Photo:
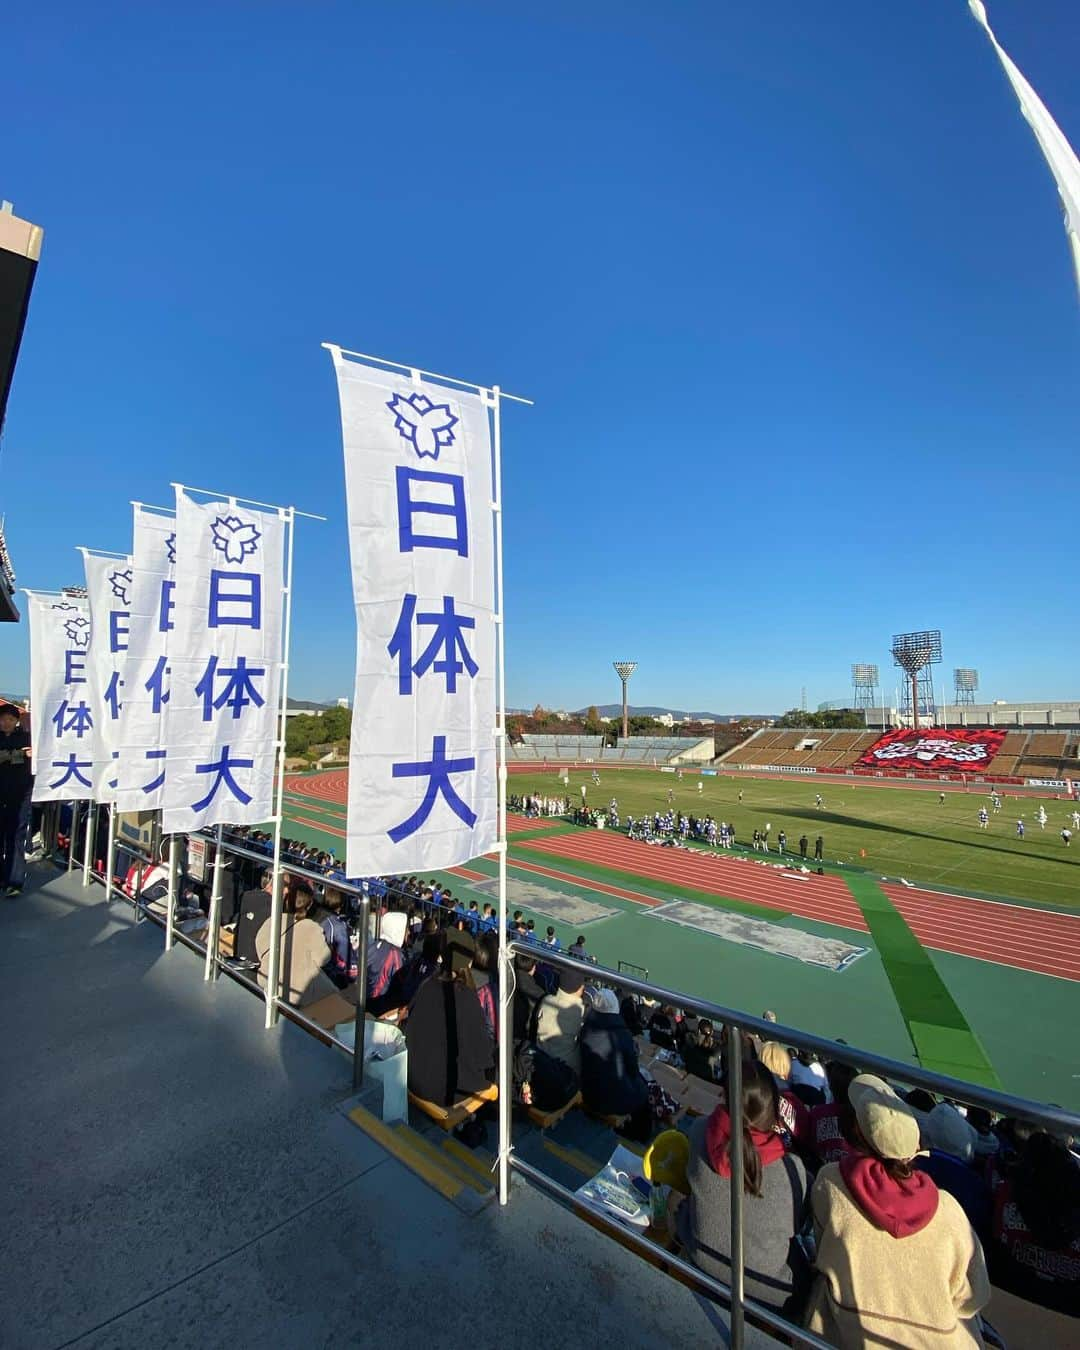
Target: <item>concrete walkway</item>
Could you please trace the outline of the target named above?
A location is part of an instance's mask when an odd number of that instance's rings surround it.
[[[42,866],[31,870],[31,891],[16,901],[0,900],[0,1093],[4,1146],[0,1158],[0,1343],[8,1350],[64,1347],[310,1347],[336,1345],[511,1347],[618,1344],[623,1347],[719,1345],[723,1340],[694,1296],[527,1187],[516,1187],[509,1206],[469,1218],[441,1199],[346,1120],[337,1107],[351,1092],[349,1063],[287,1022],[265,1033],[262,1004],[228,978],[204,985],[200,963],[183,947],[166,956],[161,931],[151,923],[135,925],[127,903],[103,904],[104,892]]]

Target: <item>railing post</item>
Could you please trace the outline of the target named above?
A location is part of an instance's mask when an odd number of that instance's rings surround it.
[[[110,903],[112,898],[114,863],[116,843],[116,814],[115,803],[110,803],[107,807],[109,814],[107,845],[105,864],[105,894],[106,904]]]
[[[168,884],[165,941],[165,950],[170,951],[173,946],[176,907],[179,885],[179,851],[180,837],[174,833],[169,840]]]
[[[366,970],[368,951],[368,928],[370,913],[370,899],[366,896],[361,896],[358,957],[357,996],[354,1024],[353,1091],[358,1091],[362,1088],[364,1073],[364,1051],[366,1012]]]
[[[86,833],[84,852],[82,885],[86,887],[90,886],[94,849],[96,843],[97,823],[97,807],[95,802],[88,801]]]
[[[204,974],[204,981],[208,982],[217,978],[218,927],[220,919],[222,880],[222,873],[224,869],[224,851],[222,845],[222,827],[218,825],[215,845],[210,909],[208,920]]]
[[[69,848],[67,870],[68,874],[74,870],[75,846],[77,832],[78,804],[75,800],[70,803]]]
[[[136,870],[136,875],[132,898],[134,918],[136,926],[141,920],[141,895],[144,872],[144,862],[141,852],[137,855]]]
[[[731,1350],[743,1350],[744,1338],[744,1265],[743,1224],[744,1178],[742,1076],[742,1035],[738,1027],[728,1024],[727,1104],[730,1123],[730,1139],[729,1152],[731,1167],[730,1209],[731,1291]]]

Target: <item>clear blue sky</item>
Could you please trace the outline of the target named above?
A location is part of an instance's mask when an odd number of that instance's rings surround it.
[[[850,661],[887,661],[891,632],[941,626],[947,663],[978,666],[986,697],[1075,697],[1080,690],[1076,546],[1080,315],[1056,190],[989,45],[961,0],[690,3],[326,3],[52,4],[44,1],[5,16],[0,194],[47,233],[0,459],[0,500],[21,585],[49,588],[80,577],[76,546],[128,548],[131,498],[163,504],[171,478],[287,502],[330,516],[299,531],[292,692],[319,699],[351,693],[353,648],[338,410],[325,339],[521,392],[537,404],[504,420],[509,701],[571,707],[618,697],[612,658],[637,658],[634,702],[764,712],[846,694]],[[1074,144],[1080,143],[1080,7],[1072,0],[990,0],[991,23]],[[0,630],[0,688],[27,688],[26,624]]]

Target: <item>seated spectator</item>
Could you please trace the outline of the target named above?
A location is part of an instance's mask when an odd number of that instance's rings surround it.
[[[664,1049],[675,1050],[676,1046],[675,1035],[676,1026],[674,1009],[665,1005],[654,1012],[649,1020],[648,1029],[650,1043]]]
[[[778,1042],[767,1042],[761,1047],[760,1062],[772,1073],[780,1095],[779,1106],[780,1127],[788,1133],[788,1143],[805,1153],[808,1148],[810,1137],[810,1126],[809,1109],[791,1087],[791,1054]]]
[[[722,1069],[722,1051],[711,1021],[705,1018],[699,1018],[696,1029],[686,1035],[681,1048],[682,1057],[687,1071],[708,1082],[719,1081]]]
[[[925,1089],[915,1088],[904,1094],[904,1100],[916,1113],[929,1114],[937,1103],[936,1098]]]
[[[425,1100],[447,1106],[490,1087],[495,1071],[495,1045],[487,1027],[471,978],[473,946],[462,942],[460,933],[449,932],[442,972],[420,984],[405,1029],[408,1057],[408,1089]]]
[[[993,1120],[990,1112],[980,1107],[968,1107],[967,1121],[974,1131],[974,1146],[976,1159],[984,1159],[992,1157],[998,1153],[1001,1144],[993,1129]]]
[[[582,994],[585,978],[576,971],[567,970],[562,972],[560,986],[557,991],[544,997],[539,1006],[537,1016],[536,1045],[549,1055],[567,1065],[579,1080],[581,1069],[580,1036],[584,1013]]]
[[[254,963],[259,959],[256,950],[256,939],[259,932],[270,916],[273,885],[273,869],[267,869],[261,874],[259,887],[244,892],[239,899],[234,946],[234,956]]]
[[[990,1290],[982,1249],[958,1202],[912,1165],[920,1145],[918,1122],[913,1111],[881,1078],[859,1074],[849,1085],[848,1097],[856,1116],[855,1133],[859,1151],[821,1170],[810,1194],[817,1243],[816,1274],[805,1326],[842,1350],[860,1350],[869,1345],[914,1347],[979,1346],[983,1340],[973,1321],[989,1299]]]
[[[354,940],[349,924],[342,913],[343,897],[340,891],[326,887],[321,908],[324,914],[321,924],[330,954],[326,969],[331,979],[338,988],[343,988],[355,982],[358,976],[358,945]]]
[[[632,1035],[638,1036],[644,1033],[644,1027],[641,1005],[633,995],[628,995],[620,1002],[620,1012],[626,1024]]]
[[[367,1007],[375,1017],[388,1010],[386,996],[395,975],[404,963],[402,950],[408,918],[404,913],[394,912],[383,916],[380,928],[380,938],[370,944],[367,957],[366,980]]]
[[[987,1247],[988,1261],[994,1284],[1034,1303],[1075,1317],[1080,1316],[1080,1162],[1061,1141],[1042,1131],[1005,1130],[1017,1140],[1016,1152],[995,1157],[988,1166],[992,1201],[991,1232]]]
[[[498,1041],[497,1025],[498,1021],[498,948],[497,939],[490,935],[486,935],[477,941],[473,959],[472,977],[488,1028],[495,1041]]]
[[[652,1118],[647,1084],[640,1071],[635,1043],[619,1012],[618,1000],[613,990],[590,987],[585,990],[585,1008],[580,1037],[580,1089],[585,1107],[596,1115],[630,1117],[627,1136],[638,1141],[650,1138]]]
[[[440,933],[424,935],[420,950],[408,960],[395,972],[385,993],[368,1004],[368,1011],[374,1016],[384,1016],[389,1012],[405,1010],[398,1020],[403,1021],[424,981],[440,971],[443,940]]]
[[[975,1132],[953,1106],[941,1101],[921,1123],[921,1144],[930,1151],[917,1157],[915,1166],[932,1178],[940,1189],[947,1191],[958,1201],[980,1240],[985,1244],[989,1238],[990,1218],[990,1192],[985,1178],[973,1168]]]
[[[790,1057],[790,1069],[789,1078],[791,1091],[808,1107],[814,1107],[827,1103],[829,1099],[829,1092],[826,1072],[824,1066],[808,1052],[793,1049],[789,1051]]]
[[[583,961],[587,959],[585,950],[586,944],[586,940],[583,935],[579,935],[575,943],[570,946],[567,951],[567,955],[573,958]]]
[[[839,1161],[854,1151],[853,1134],[854,1114],[848,1100],[848,1088],[856,1073],[854,1067],[839,1061],[831,1061],[826,1067],[832,1101],[809,1109],[810,1123],[806,1145],[819,1165]]]
[[[284,895],[279,954],[279,986],[283,999],[293,1006],[302,1008],[336,991],[336,987],[325,970],[330,954],[322,927],[307,916],[314,902],[313,891],[302,880]],[[255,955],[259,963],[258,982],[265,991],[269,975],[269,955],[271,948],[271,920],[268,916],[256,934]]]
[[[779,1042],[771,1041],[764,1044],[761,1048],[759,1054],[759,1060],[772,1073],[779,1091],[788,1091],[790,1087],[792,1061],[789,1053]]]
[[[786,1151],[778,1130],[778,1092],[771,1073],[758,1062],[746,1060],[742,1073],[745,1294],[798,1320],[810,1282],[810,1269],[795,1238],[805,1222],[808,1183],[803,1163]],[[698,1118],[690,1130],[690,1156],[687,1172],[690,1194],[677,1211],[677,1232],[690,1258],[703,1272],[730,1283],[731,1119],[726,1104],[720,1104],[708,1118]]]
[[[547,993],[534,976],[538,965],[533,955],[518,955],[513,958],[514,970],[514,987],[512,1003],[514,1038],[515,1046],[535,1039],[538,1007]]]

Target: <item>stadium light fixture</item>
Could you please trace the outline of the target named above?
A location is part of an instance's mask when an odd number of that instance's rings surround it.
[[[631,661],[614,661],[613,666],[620,678],[622,687],[622,738],[626,739],[628,735],[628,683],[631,676],[637,668],[637,662]]]
[[[851,666],[851,677],[854,690],[854,709],[868,711],[874,707],[874,693],[879,683],[879,670],[877,664],[867,663],[856,663]]]
[[[933,725],[936,713],[934,702],[932,677],[929,669],[931,665],[941,663],[942,657],[941,630],[925,630],[896,635],[892,637],[891,650],[895,665],[904,670],[910,681],[912,722],[913,729],[919,728],[920,687],[922,692],[922,703]]]
[[[975,693],[979,686],[978,670],[972,668],[954,668],[954,680],[955,698],[957,705],[973,705],[975,701]]]

